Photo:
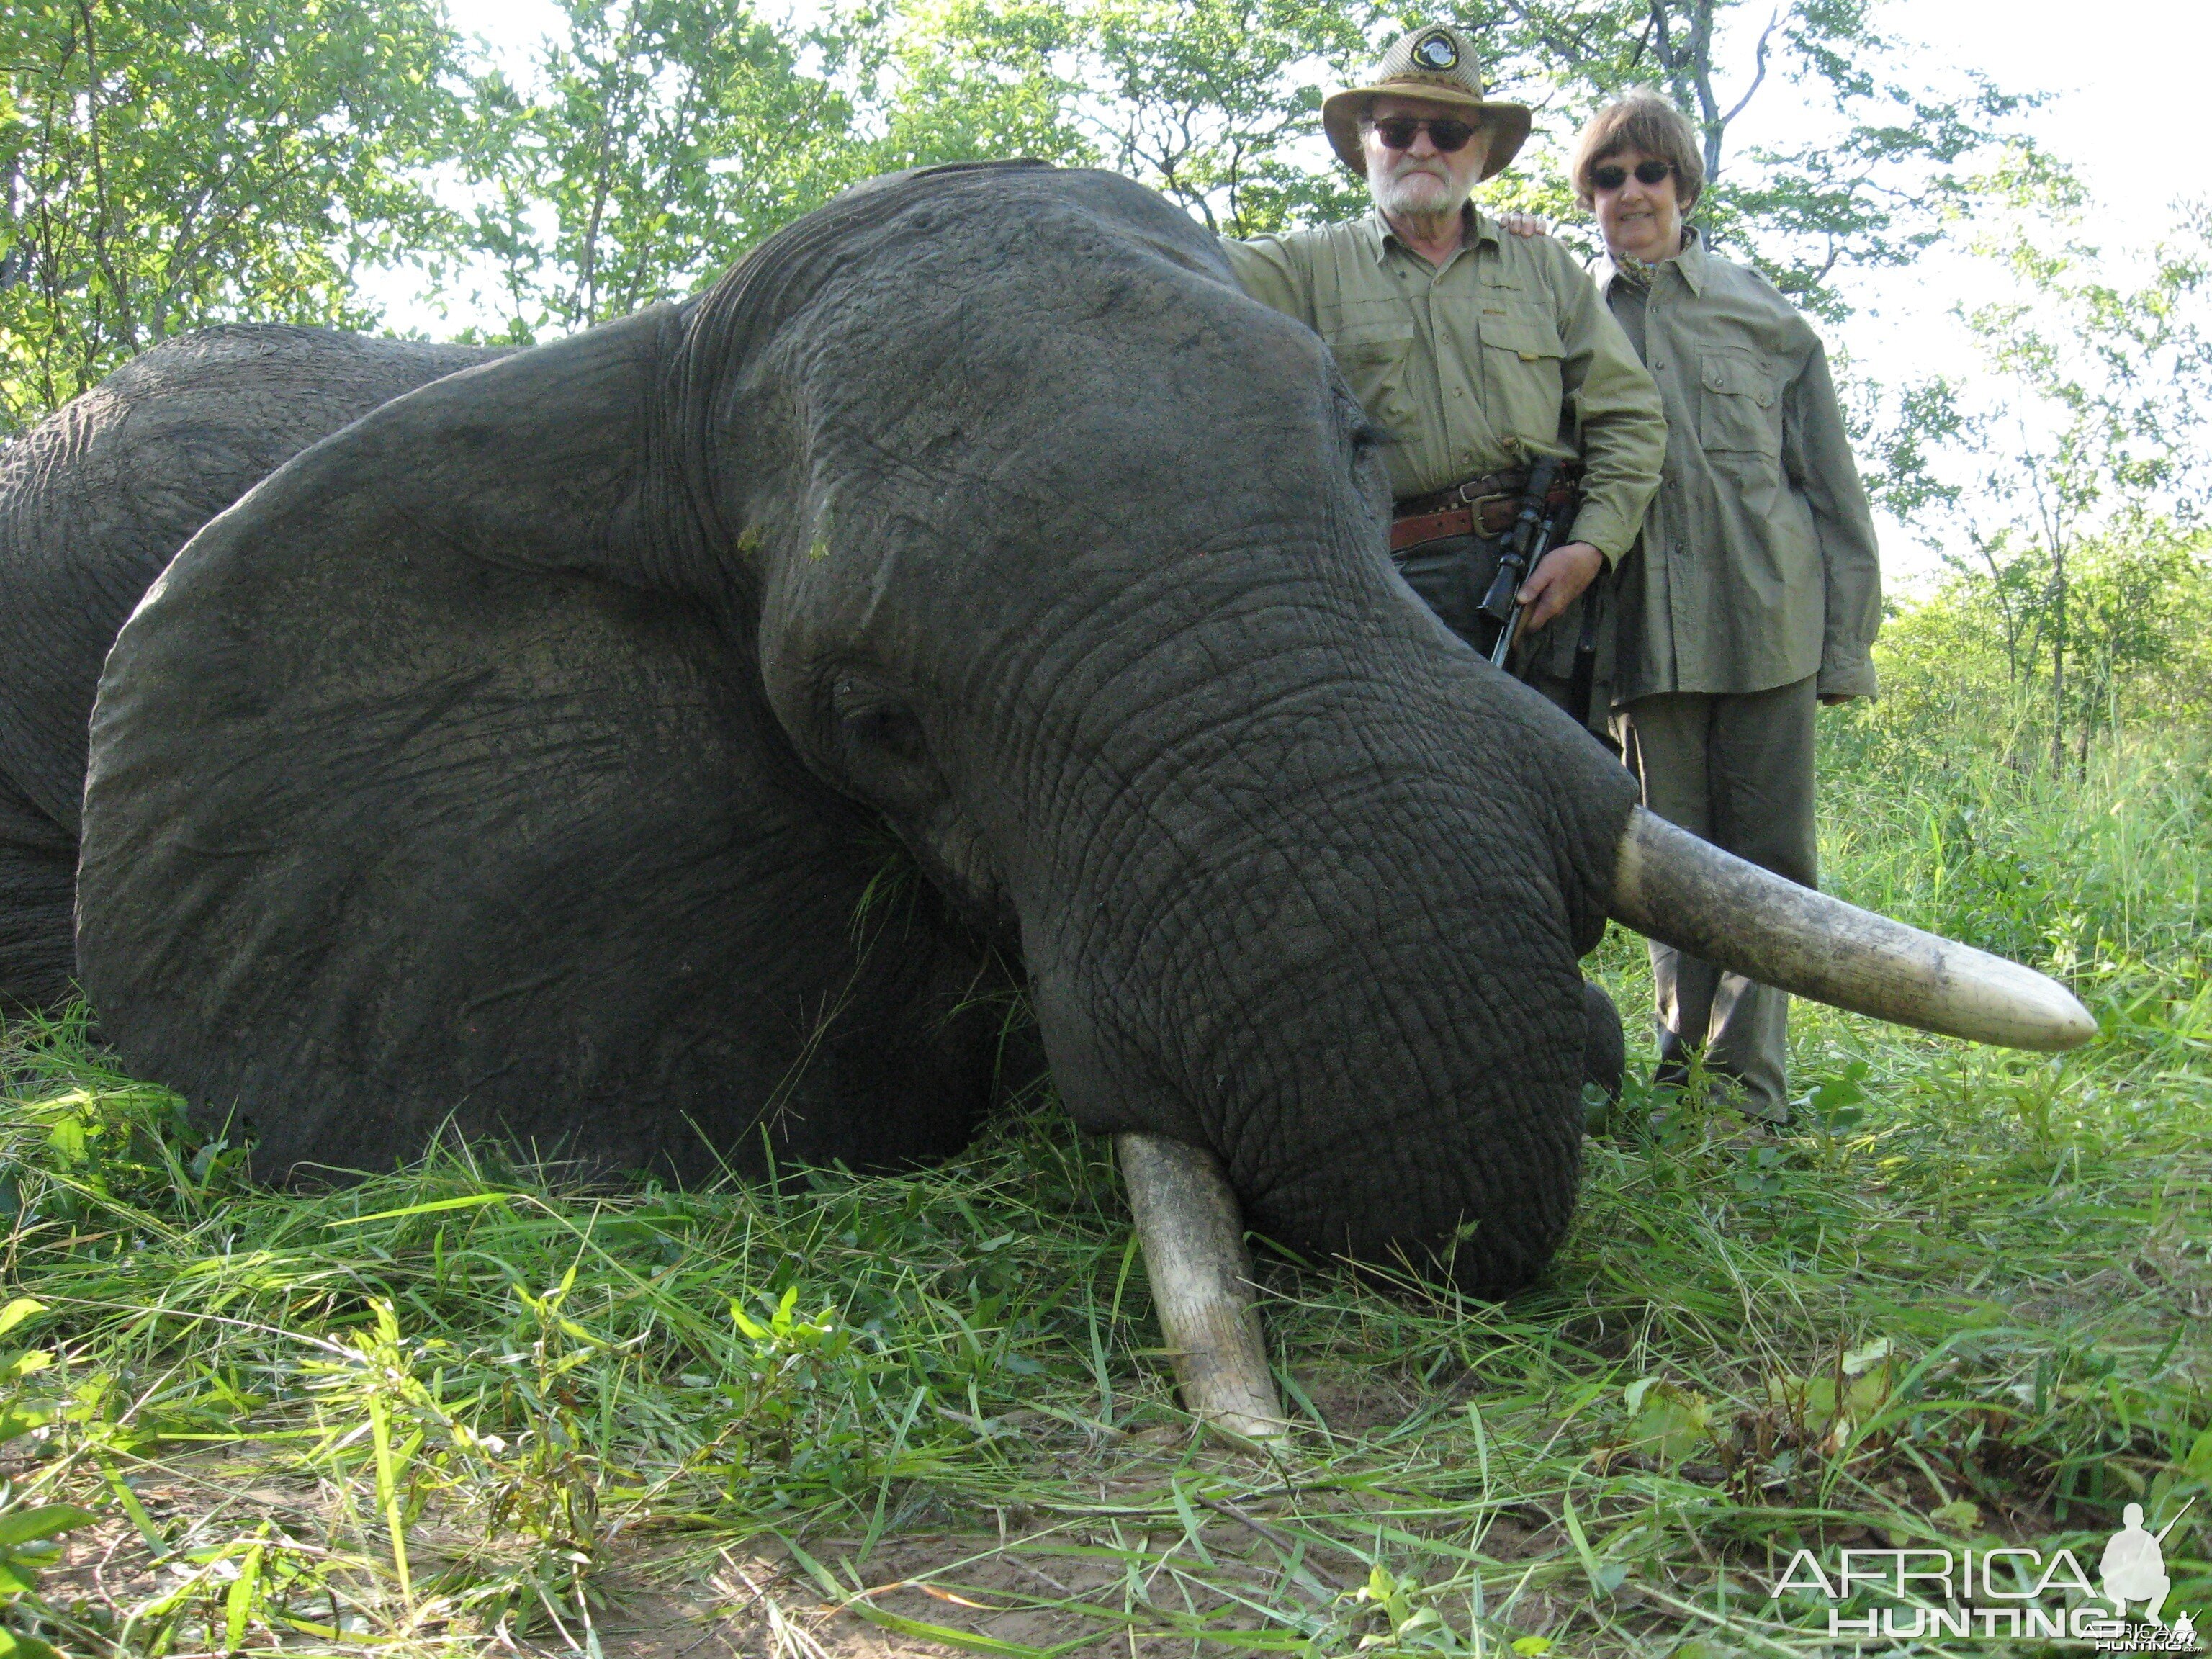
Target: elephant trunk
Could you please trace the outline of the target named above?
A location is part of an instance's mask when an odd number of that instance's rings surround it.
[[[1619,844],[1611,915],[1639,933],[1785,991],[1887,1021],[1987,1043],[2033,1050],[2070,1050],[2096,1035],[2095,1023],[2080,1002],[2057,982],[2025,967],[1876,915],[1786,880],[1694,837],[1638,806],[1632,813]]]
[[[1468,1291],[1501,1292],[1528,1281],[1566,1231],[1579,1176],[1585,1005],[1577,963],[1583,879],[1561,842],[1589,842],[1589,925],[1601,927],[1603,869],[1620,820],[1571,835],[1517,775],[1487,776],[1460,743],[1439,741],[1399,686],[1376,674],[1339,671],[1240,720],[1153,700],[1145,713],[1158,724],[1120,753],[1113,730],[1031,796],[1052,805],[1028,821],[1032,863],[1013,882],[1034,1004],[1060,1095],[1078,1123],[1096,1133],[1158,1135],[1212,1154],[1255,1231],[1296,1255],[1442,1271]],[[1480,680],[1438,651],[1442,684],[1476,726],[1488,716]]]

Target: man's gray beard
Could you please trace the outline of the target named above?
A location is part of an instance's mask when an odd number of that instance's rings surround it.
[[[1449,185],[1432,174],[1417,174],[1383,179],[1370,179],[1371,200],[1385,216],[1408,216],[1445,220],[1456,214],[1468,199],[1472,191],[1460,192],[1456,199],[1448,200]]]

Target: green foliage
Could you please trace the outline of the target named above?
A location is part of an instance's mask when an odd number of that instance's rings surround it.
[[[562,0],[562,26],[520,77],[464,62],[437,0],[321,0],[283,9],[260,0],[161,0],[151,6],[33,0],[1,21],[0,432],[23,426],[169,333],[224,319],[374,326],[363,279],[404,264],[421,267],[431,299],[477,315],[465,333],[527,343],[681,294],[732,264],[763,236],[871,173],[933,162],[1023,155],[1119,168],[1166,192],[1212,228],[1243,235],[1360,212],[1364,188],[1336,164],[1319,135],[1319,103],[1421,14],[1378,0],[856,0],[809,32],[766,19],[746,0]],[[1724,88],[1713,64],[1716,35],[1741,18],[1729,0],[1488,0],[1468,16],[1498,90],[1538,106],[1539,133],[1516,167],[1483,188],[1486,203],[1574,216],[1559,167],[1579,119],[1625,87],[1657,78],[1698,118],[1715,179],[1702,220],[1807,304],[1834,310],[1833,270],[1914,258],[1975,189],[1973,166],[1993,179],[2056,176],[2016,129],[2020,102],[1979,86],[1947,96],[1893,80],[1905,55],[1862,4],[1796,0],[1765,30],[1751,83]],[[1792,155],[1735,153],[1729,131],[1769,79],[1794,81],[1836,108],[1837,132]]]
[[[1725,87],[1715,61],[1716,37],[1745,15],[1730,0],[1514,0],[1458,13],[1483,50],[1486,82],[1538,109],[1538,134],[1515,168],[1482,191],[1488,204],[1577,217],[1560,170],[1582,119],[1627,88],[1658,82],[1700,127],[1712,181],[1699,220],[1802,303],[1833,314],[1844,307],[1829,278],[1840,267],[1905,264],[1948,232],[2006,143],[2021,166],[2046,166],[2020,126],[2029,103],[1970,77],[1940,93],[1898,76],[1910,48],[1877,27],[1873,6],[1805,0],[1777,11],[1759,38],[1756,72],[1747,86]],[[915,161],[1024,154],[1071,162],[1095,156],[1176,198],[1208,227],[1240,235],[1343,217],[1365,210],[1364,187],[1338,167],[1318,132],[1322,98],[1366,69],[1390,39],[1431,14],[1376,0],[1347,6],[1297,0],[1093,0],[1049,9],[989,0],[910,0],[848,17],[848,39],[897,40],[873,55],[886,71],[872,92],[895,137],[887,155]],[[1835,112],[1835,130],[1790,153],[1735,151],[1729,131],[1771,77],[1800,85]]]
[[[1313,165],[1319,108],[1325,93],[1362,64],[1377,9],[1301,0],[1093,0],[1085,16],[1096,69],[1086,79],[1102,97],[1094,121],[1112,164],[1164,191],[1213,230],[1243,235],[1338,216],[1364,208],[1332,160]]]
[[[1084,89],[1066,65],[1079,38],[1079,23],[1069,9],[1044,0],[907,0],[854,18],[848,36],[857,65],[866,74],[884,131],[875,154],[885,170],[964,161],[1024,156],[1065,165],[1096,166],[1100,153],[1073,113]]]
[[[1828,786],[1823,808],[1835,846],[1827,851],[1860,884],[1842,890],[1856,901],[2018,959],[2049,963],[2080,990],[2156,1009],[2197,997],[2211,962],[2212,902],[2202,859],[2212,838],[2212,780],[2206,769],[2202,727],[2146,721],[2093,757],[2086,781],[2025,762],[2014,737],[2033,733],[2036,712],[2008,707],[2001,687],[1945,684],[1954,667],[1972,667],[1948,628],[1907,628],[1881,647],[1886,678],[1911,646],[1948,653],[1895,674],[1895,695],[1828,716],[1822,739],[1842,786]]]
[[[568,39],[543,45],[534,86],[520,89],[495,73],[478,82],[471,145],[479,196],[473,247],[497,270],[494,302],[507,317],[505,337],[521,342],[624,315],[722,271],[756,240],[872,170],[853,142],[851,107],[827,79],[799,69],[800,42],[762,21],[746,0],[562,0]]]
[[[2212,457],[2203,410],[2212,398],[2212,216],[2194,210],[2148,254],[2112,253],[2081,240],[2081,208],[2069,180],[2025,164],[2001,173],[1991,186],[2008,211],[1980,240],[1999,297],[1956,311],[1983,353],[1990,378],[1972,390],[1936,378],[1910,387],[1885,411],[1863,394],[1855,421],[1878,503],[1918,526],[1948,570],[1942,587],[1898,619],[1916,637],[1894,653],[1905,672],[1899,708],[1880,723],[1904,739],[1909,721],[1935,702],[1972,701],[1985,711],[1979,728],[1940,720],[1928,728],[1980,741],[1996,732],[2016,759],[2085,769],[2098,732],[2115,739],[2132,719],[2203,719],[2212,657],[2205,618],[2212,595]]]
[[[365,327],[375,319],[353,288],[362,267],[410,259],[441,247],[448,226],[429,201],[422,173],[447,153],[462,108],[453,88],[454,41],[436,0],[19,0],[0,18],[0,436],[70,399],[138,351],[181,330],[234,319]]]
[[[39,1578],[60,1554],[60,1537],[90,1523],[95,1516],[75,1504],[32,1501],[39,1483],[10,1479],[0,1484],[0,1655],[22,1655],[24,1659],[60,1659],[52,1644],[39,1632],[52,1622],[52,1612],[37,1594]],[[8,1447],[45,1428],[55,1414],[38,1403],[28,1384],[53,1364],[54,1353],[42,1348],[0,1352],[0,1447]],[[42,1303],[19,1297],[0,1308],[0,1338],[47,1311]]]
[[[1024,155],[1065,164],[1110,166],[1163,191],[1210,228],[1240,235],[1359,210],[1364,200],[1316,143],[1322,93],[1370,56],[1378,8],[1322,5],[1312,0],[1200,0],[1196,4],[1148,0],[1085,0],[1075,5],[1043,7],[998,0],[908,0],[887,9],[854,15],[847,26],[858,46],[875,70],[870,97],[889,133],[880,153],[886,166]]]
[[[1894,605],[1875,649],[1884,690],[1881,702],[1856,711],[1852,742],[1867,751],[1932,765],[1947,754],[2002,755],[2019,767],[2050,764],[2054,712],[2072,736],[2063,761],[2079,773],[2098,732],[2110,744],[2142,725],[2203,731],[2212,720],[2212,535],[2155,520],[2130,524],[2108,538],[2077,540],[2066,549],[2063,589],[2047,543],[2006,530],[1985,537],[1981,566],[1961,562],[1941,586],[1923,599]],[[2054,710],[2054,657],[2063,637],[2069,667]],[[2063,635],[2057,610],[2062,590],[2065,606]]]

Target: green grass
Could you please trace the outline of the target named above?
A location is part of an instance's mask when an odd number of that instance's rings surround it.
[[[115,1074],[72,1024],[13,1025],[0,1047],[0,1185],[9,1291],[44,1308],[6,1338],[42,1355],[7,1370],[15,1410],[44,1420],[15,1444],[9,1512],[67,1499],[103,1517],[14,1622],[76,1653],[387,1648],[614,1651],[655,1583],[731,1613],[745,1650],[809,1655],[870,1620],[891,1645],[1132,1655],[1243,1650],[1690,1655],[1828,1651],[1824,1603],[1767,1593],[1795,1549],[1920,1543],[2069,1545],[2090,1564],[2130,1499],[2165,1523],[2175,1607],[2212,1617],[2204,1521],[2212,1506],[2212,1006],[2204,979],[2212,794],[2203,750],[2171,739],[2095,763],[2088,781],[2054,783],[1988,760],[1892,764],[1862,726],[1838,723],[1825,787],[1829,884],[1849,897],[2063,971],[2094,1006],[2106,1035],[2063,1060],[1974,1049],[1800,1005],[1793,1039],[1802,1127],[1772,1138],[1697,1101],[1660,1112],[1632,1085],[1609,1138],[1592,1141],[1580,1223],[1547,1285],[1501,1307],[1335,1273],[1269,1267],[1268,1334],[1301,1432],[1271,1462],[1184,1437],[1107,1154],[1041,1103],[942,1169],[890,1180],[814,1173],[770,1188],[592,1194],[480,1149],[442,1149],[414,1170],[323,1196],[275,1196],[240,1183],[235,1149],[195,1136],[169,1096]],[[1648,998],[1640,942],[1615,933],[1595,961],[1627,1010]]]

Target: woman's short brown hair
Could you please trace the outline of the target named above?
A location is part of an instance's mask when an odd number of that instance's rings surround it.
[[[1587,124],[1576,145],[1570,173],[1580,205],[1587,211],[1594,206],[1593,172],[1607,158],[1632,149],[1671,165],[1679,204],[1686,213],[1701,196],[1705,172],[1695,131],[1687,119],[1657,91],[1646,88],[1632,92],[1598,112]]]

